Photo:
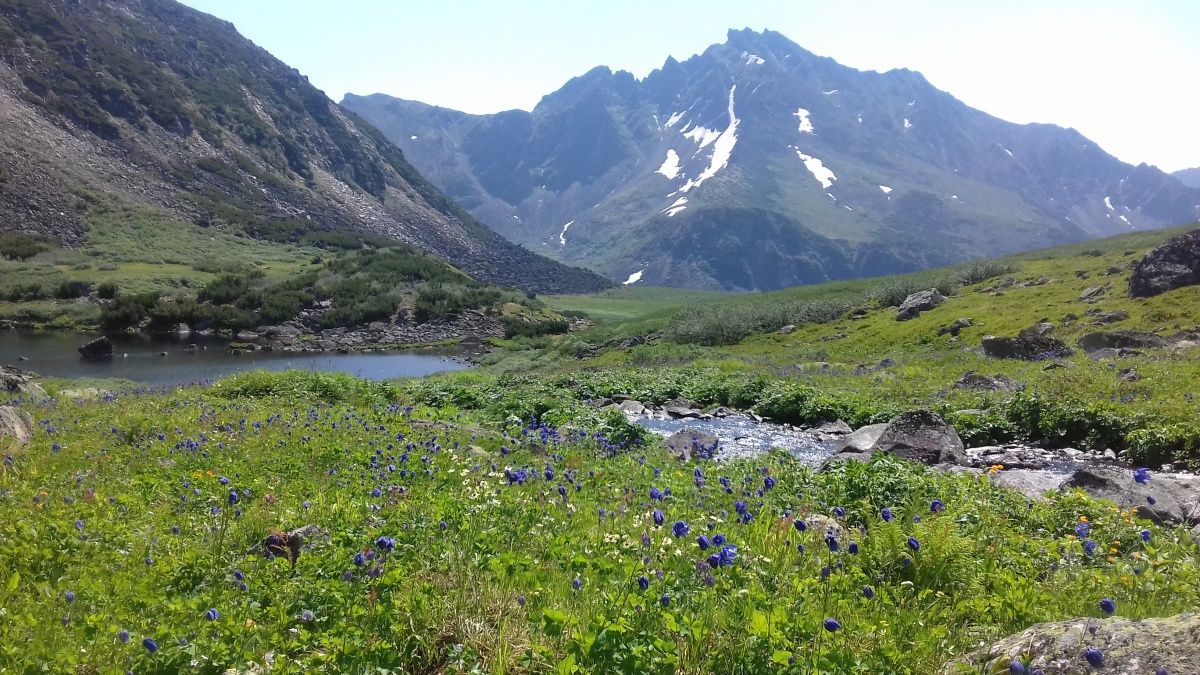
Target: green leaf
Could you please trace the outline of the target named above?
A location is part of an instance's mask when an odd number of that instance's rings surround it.
[[[19,572],[14,571],[10,577],[7,583],[7,590],[10,592],[14,591],[18,588],[20,580],[20,576]]]
[[[772,662],[779,665],[788,665],[789,661],[793,655],[791,652],[782,650],[776,650],[772,656]]]

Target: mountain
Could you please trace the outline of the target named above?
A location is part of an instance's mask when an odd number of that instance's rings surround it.
[[[682,63],[672,58],[643,79],[599,66],[543,98],[533,110],[472,115],[381,95],[344,97],[343,104],[380,128],[426,176],[485,223],[510,239],[619,279],[674,286],[747,290],[906,271],[1070,241],[1193,221],[1200,217],[1200,193],[1154,167],[1124,164],[1075,131],[1049,125],[1014,125],[971,108],[909,70],[864,73],[806,51],[777,32],[741,30]]]
[[[506,241],[476,221],[419,174],[396,147],[363,120],[332,102],[302,75],[241,36],[230,24],[170,0],[79,1],[75,0],[0,0],[0,231],[22,231],[48,236],[72,246],[86,242],[88,209],[102,199],[158,207],[202,225],[279,241],[350,236],[407,242],[443,257],[481,281],[539,291],[589,291],[609,285],[592,272],[568,268]]]
[[[1179,179],[1186,186],[1194,188],[1200,188],[1200,167],[1195,167],[1174,172],[1172,175]]]

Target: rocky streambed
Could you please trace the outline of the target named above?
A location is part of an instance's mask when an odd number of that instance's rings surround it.
[[[993,484],[1017,491],[1032,499],[1045,499],[1047,493],[1079,488],[1091,495],[1137,510],[1139,516],[1158,523],[1183,523],[1195,525],[1200,535],[1200,476],[1166,467],[1140,475],[1147,480],[1136,479],[1134,468],[1122,463],[1112,451],[1086,451],[1073,448],[1046,448],[1017,444],[966,448],[953,427],[934,413],[922,410],[902,414],[886,423],[853,429],[842,420],[808,428],[777,423],[749,412],[718,408],[707,411],[681,399],[657,406],[628,399],[604,404],[622,411],[633,422],[664,438],[664,442],[679,458],[724,461],[755,456],[777,448],[789,452],[808,465],[823,471],[847,460],[865,461],[878,451],[947,471],[988,475]]]

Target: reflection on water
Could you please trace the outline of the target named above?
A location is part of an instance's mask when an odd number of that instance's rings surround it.
[[[192,336],[181,338],[170,336],[121,335],[109,336],[114,346],[115,357],[110,361],[84,361],[79,357],[78,347],[99,335],[46,331],[0,330],[0,364],[12,365],[48,376],[75,378],[81,377],[118,378],[155,385],[171,385],[210,381],[238,371],[261,369],[276,371],[294,369],[348,373],[370,379],[385,379],[422,376],[438,372],[462,370],[471,366],[444,354],[405,352],[353,353],[313,353],[307,354],[259,352],[248,354],[232,354],[227,350],[230,340],[214,337]]]

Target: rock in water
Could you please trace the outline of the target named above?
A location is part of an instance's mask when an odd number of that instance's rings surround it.
[[[113,358],[113,347],[109,339],[104,335],[81,346],[78,350],[82,358],[90,360],[104,360]]]
[[[1066,357],[1070,355],[1073,350],[1061,340],[1045,335],[1040,335],[1030,332],[1024,332],[1016,337],[1009,337],[987,336],[983,338],[982,344],[984,352],[991,357],[1029,360],[1042,360]]]
[[[1153,474],[1149,483],[1139,484],[1134,481],[1132,470],[1112,466],[1097,465],[1081,467],[1062,484],[1064,488],[1078,487],[1094,497],[1111,501],[1123,508],[1136,508],[1138,516],[1157,523],[1191,523],[1200,522],[1200,478],[1175,474]]]
[[[942,464],[967,465],[968,461],[964,451],[964,445],[954,428],[937,414],[927,410],[917,410],[900,414],[888,422],[887,426],[871,448],[871,452],[884,452],[895,456],[929,465]]]
[[[935,289],[930,289],[909,295],[899,307],[896,317],[896,321],[905,321],[919,316],[921,312],[930,310],[942,304],[947,298]]]
[[[1170,240],[1150,252],[1134,266],[1129,282],[1129,292],[1132,297],[1151,297],[1181,287],[1200,283],[1200,230],[1193,230]]]
[[[698,458],[711,459],[717,452],[719,445],[719,439],[716,435],[689,428],[685,428],[664,440],[664,445],[681,460],[687,461]]]
[[[1047,675],[1071,675],[1097,672],[1115,675],[1148,675],[1161,668],[1170,673],[1200,673],[1200,614],[1186,613],[1170,617],[1135,620],[1117,617],[1101,619],[1085,618],[1038,624],[947,665],[942,670],[943,675],[965,672],[1007,672],[1011,659],[1029,656],[1029,672],[1038,667]],[[1090,666],[1083,654],[1090,647],[1097,649],[1104,655],[1104,667],[1098,670]]]
[[[27,444],[32,434],[33,424],[28,414],[10,406],[0,406],[0,448],[8,442],[4,439],[13,439],[21,445]]]

